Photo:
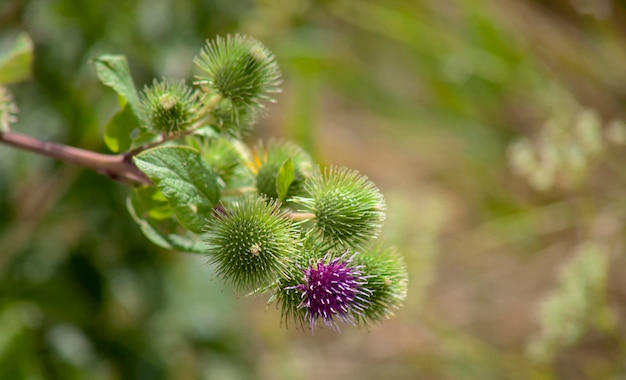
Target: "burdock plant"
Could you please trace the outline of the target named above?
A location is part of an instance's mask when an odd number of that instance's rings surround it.
[[[106,55],[93,60],[99,79],[118,94],[121,108],[105,126],[105,143],[115,154],[107,155],[38,140],[10,131],[16,108],[7,89],[0,86],[0,142],[87,167],[132,186],[127,202],[129,212],[149,240],[164,248],[205,255],[216,268],[217,276],[233,286],[237,293],[266,294],[280,308],[284,322],[314,329],[323,325],[339,331],[340,324],[367,324],[389,318],[406,298],[407,271],[402,258],[393,247],[386,248],[376,241],[384,220],[386,208],[383,195],[371,180],[354,170],[338,167],[318,168],[307,153],[294,143],[275,140],[259,142],[251,150],[240,139],[252,130],[253,122],[265,114],[265,102],[273,100],[273,94],[279,91],[280,72],[273,54],[259,42],[247,36],[235,35],[209,40],[194,61],[198,69],[195,82],[166,78],[154,81],[140,93],[136,90],[124,55]]]

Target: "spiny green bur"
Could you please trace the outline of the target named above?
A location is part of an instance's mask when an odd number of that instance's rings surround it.
[[[295,199],[308,211],[316,215],[314,233],[331,246],[358,249],[377,236],[384,220],[386,206],[383,196],[372,182],[366,177],[355,171],[344,168],[332,167],[323,171],[319,171],[305,182],[305,189],[309,194],[310,198],[299,198]]]
[[[145,88],[142,100],[142,107],[148,119],[148,125],[154,132],[161,133],[169,133],[181,131],[190,124],[199,105],[196,92],[182,81],[171,81],[165,80],[159,81],[155,80],[151,86]]]
[[[247,197],[239,202],[225,205],[223,209],[215,212],[215,216],[208,221],[206,241],[210,244],[207,251],[211,262],[215,263],[220,276],[232,282],[237,290],[250,290],[267,285],[284,274],[288,263],[296,248],[293,229],[290,221],[274,202],[267,202],[261,197]]]

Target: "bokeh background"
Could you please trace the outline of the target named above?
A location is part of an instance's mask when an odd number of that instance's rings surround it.
[[[408,301],[393,319],[366,329],[344,327],[341,334],[326,330],[309,333],[280,325],[280,313],[263,298],[240,298],[215,278],[204,257],[161,250],[144,238],[125,209],[126,186],[80,168],[0,145],[0,379],[626,379],[626,285],[624,244],[626,199],[624,102],[626,98],[626,11],[622,0],[383,0],[247,0],[0,0],[0,48],[21,32],[28,32],[36,45],[33,79],[10,87],[21,110],[14,131],[105,153],[102,128],[118,108],[115,93],[99,84],[90,59],[106,53],[126,54],[139,89],[156,77],[194,78],[193,58],[208,37],[240,32],[256,37],[274,51],[285,76],[282,94],[247,142],[273,137],[295,140],[322,163],[353,167],[373,179],[385,193],[389,208],[383,239],[399,247],[410,270]]]

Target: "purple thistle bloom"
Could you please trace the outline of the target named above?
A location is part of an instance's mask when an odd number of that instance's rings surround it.
[[[353,257],[348,258],[344,255],[329,262],[323,258],[304,270],[305,283],[292,287],[301,292],[302,301],[297,308],[306,308],[312,331],[316,326],[318,318],[322,318],[327,326],[338,331],[337,319],[345,324],[356,325],[354,314],[361,314],[369,302],[363,297],[368,295],[361,285],[367,284],[366,277],[362,274],[360,266],[350,266]]]

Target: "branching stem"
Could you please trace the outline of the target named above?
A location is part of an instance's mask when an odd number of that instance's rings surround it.
[[[177,139],[195,133],[198,129],[207,125],[212,117],[211,113],[218,105],[222,98],[220,95],[213,95],[201,110],[197,118],[190,127],[178,132],[169,134],[163,134],[159,140],[155,142],[135,148],[128,152],[132,156],[136,155],[143,151],[160,145],[168,141]]]
[[[28,136],[10,131],[0,131],[0,143],[5,144],[42,155],[82,166],[96,171],[114,180],[135,185],[143,185],[154,186],[152,182],[134,163],[132,159],[134,151],[116,155],[104,154],[86,150],[52,142],[47,142]],[[287,216],[295,222],[305,221],[316,217],[314,213],[307,213],[291,212]],[[251,190],[254,188],[245,188],[245,190]]]
[[[210,116],[210,112],[215,108],[222,98],[215,94],[207,103],[199,117],[191,127],[181,132],[162,136],[159,141],[139,147],[124,153],[114,155],[104,154],[52,142],[47,142],[25,135],[6,130],[0,130],[0,142],[15,147],[66,162],[73,163],[96,171],[114,180],[135,185],[144,185],[153,186],[152,181],[133,163],[133,157],[141,152],[171,140],[192,134],[198,129],[205,125]]]
[[[46,142],[32,137],[9,131],[0,131],[0,142],[12,146],[66,162],[73,163],[88,168],[92,169],[115,180],[122,182],[139,185],[153,185],[150,179],[134,164],[131,153],[117,154],[118,155],[103,154],[69,146],[51,142]]]

